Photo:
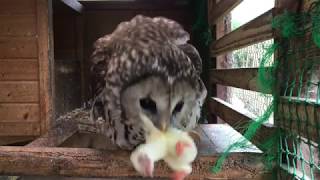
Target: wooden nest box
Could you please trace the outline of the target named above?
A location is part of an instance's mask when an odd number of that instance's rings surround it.
[[[131,177],[138,176],[129,162],[128,152],[108,150],[99,150],[92,148],[97,146],[91,144],[83,145],[77,143],[81,136],[88,140],[92,134],[97,133],[97,126],[88,120],[88,114],[84,109],[79,109],[90,97],[89,63],[87,60],[92,51],[92,44],[98,38],[113,31],[120,22],[128,20],[137,14],[143,14],[149,16],[164,16],[175,20],[182,24],[191,33],[194,17],[189,11],[186,1],[155,0],[152,4],[146,0],[128,1],[99,1],[55,0],[0,0],[0,146],[0,170],[0,174],[9,175],[62,176],[93,177]],[[211,93],[216,97],[208,98],[209,110],[211,114],[217,116],[230,125],[218,124],[200,125],[197,130],[202,136],[199,147],[200,155],[194,163],[194,171],[188,179],[269,179],[271,173],[263,171],[260,160],[261,152],[256,146],[252,145],[253,149],[246,149],[232,153],[219,174],[212,174],[211,169],[218,157],[233,140],[237,140],[242,135],[233,129],[239,122],[247,123],[252,121],[252,117],[245,112],[236,108],[222,99],[220,94]],[[224,18],[243,0],[208,0],[208,21],[216,39],[212,44],[210,52],[213,61],[224,57],[218,56],[229,52],[276,36],[271,27],[271,19],[279,9],[295,5],[295,1],[285,0],[277,0],[276,7],[258,17],[234,31],[230,32],[230,19]],[[254,91],[259,91],[256,84],[257,68],[248,69],[210,69],[210,86],[213,86],[212,92],[216,92],[216,84],[231,86]],[[272,134],[275,129],[271,126],[263,126],[252,142],[257,145]],[[162,163],[156,166],[155,176],[162,177],[169,177],[168,168]],[[102,139],[97,134],[92,139]],[[216,122],[213,116],[211,123]],[[230,142],[225,141],[227,136]]]

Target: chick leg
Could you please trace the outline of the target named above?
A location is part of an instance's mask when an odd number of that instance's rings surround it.
[[[141,153],[143,154],[140,154],[138,158],[138,162],[141,168],[142,172],[141,172],[143,176],[152,177],[153,175],[154,166],[153,161],[149,158],[147,154]]]
[[[176,153],[179,157],[180,156],[184,153],[185,148],[190,147],[192,146],[190,144],[179,141],[176,143]]]
[[[184,178],[189,174],[183,171],[176,171],[178,172],[174,172],[172,178],[172,180],[184,180]]]

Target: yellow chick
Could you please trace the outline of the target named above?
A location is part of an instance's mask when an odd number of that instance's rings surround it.
[[[188,133],[175,128],[170,128],[165,132],[159,131],[145,115],[141,115],[141,119],[143,120],[145,125],[145,129],[147,133],[146,138],[146,143],[139,146],[132,153],[130,159],[134,167],[138,172],[144,176],[153,176],[154,163],[160,160],[163,159],[174,172],[172,179],[177,180],[182,180],[188,175],[192,172],[192,168],[191,164],[197,156],[197,149],[195,144],[192,138]]]

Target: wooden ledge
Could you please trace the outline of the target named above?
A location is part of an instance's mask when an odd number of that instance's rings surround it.
[[[129,152],[121,151],[104,151],[82,148],[48,148],[44,147],[40,148],[32,147],[16,147],[2,146],[0,149],[0,174],[9,175],[23,175],[46,176],[65,176],[88,177],[135,177],[139,176],[133,168],[129,160]],[[259,154],[253,153],[235,153],[228,158],[221,172],[217,174],[212,174],[210,170],[218,158],[217,156],[199,156],[193,164],[193,172],[188,179],[236,179],[240,177],[247,179],[260,179],[269,174],[263,171],[263,166],[261,166]],[[170,177],[170,172],[167,166],[162,161],[155,166],[155,177]]]
[[[101,128],[101,124],[95,124],[89,121],[88,110],[77,109],[61,117],[57,120],[58,124],[46,134],[24,147],[0,146],[0,175],[7,175],[36,176],[55,176],[92,177],[107,178],[118,177],[122,178],[139,177],[139,174],[134,170],[129,158],[130,152],[121,150],[110,150],[110,144],[104,139],[107,150],[101,150],[85,148],[77,148],[55,147],[62,144],[77,132],[85,132],[92,135],[99,134],[103,134]],[[263,179],[271,174],[262,170],[264,169],[262,164],[260,151],[254,146],[247,149],[233,151],[228,159],[224,163],[222,171],[217,174],[212,174],[211,169],[215,164],[220,154],[234,142],[240,139],[242,136],[229,126],[225,125],[200,125],[197,130],[201,136],[201,141],[198,146],[199,152],[198,158],[193,163],[193,173],[187,178],[196,180],[203,179]],[[155,177],[167,178],[170,177],[171,172],[165,163],[159,161],[155,168]],[[79,144],[84,143],[80,139]]]

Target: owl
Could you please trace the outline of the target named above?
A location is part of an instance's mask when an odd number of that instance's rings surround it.
[[[169,127],[173,127],[188,131],[196,127],[197,121],[200,117],[200,113],[207,91],[200,77],[202,69],[202,63],[198,52],[192,45],[188,43],[189,35],[178,22],[162,17],[158,17],[152,18],[138,15],[129,21],[120,23],[113,32],[98,39],[94,45],[94,50],[90,59],[92,64],[91,68],[92,76],[92,89],[94,93],[90,116],[93,121],[97,121],[103,124],[103,134],[109,138],[114,144],[123,149],[131,150],[145,141],[146,130],[140,115],[142,114],[148,117],[155,127],[164,132]]]

